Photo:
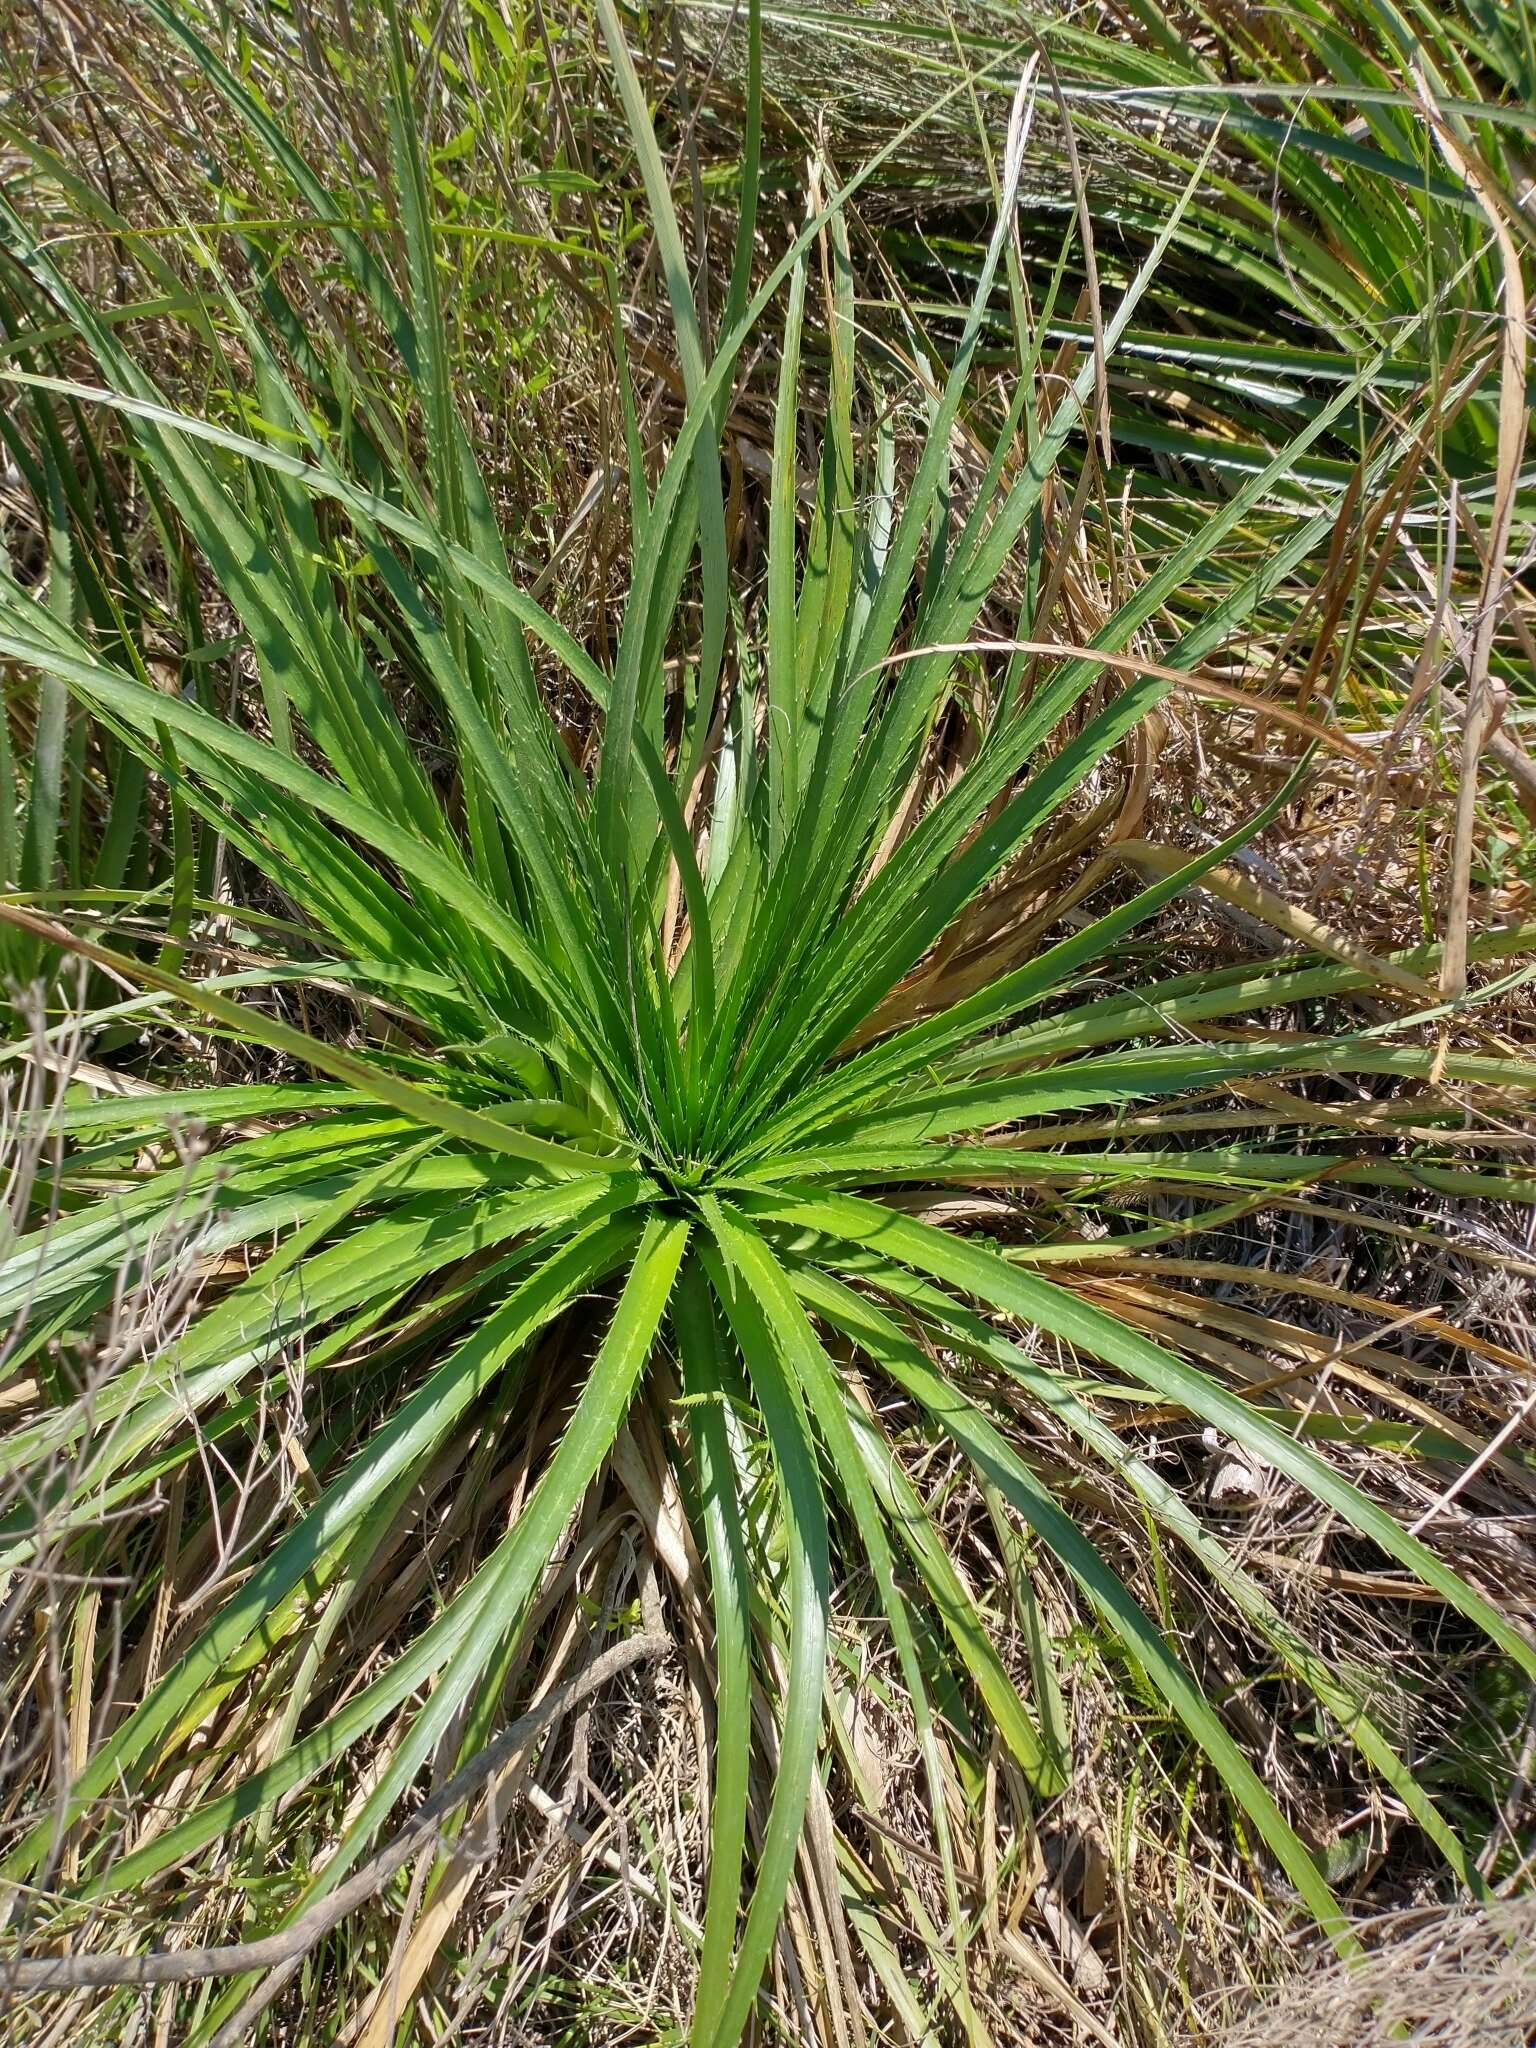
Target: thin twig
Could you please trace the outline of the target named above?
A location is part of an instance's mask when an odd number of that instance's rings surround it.
[[[1407,1533],[1417,1539],[1434,1519],[1438,1517],[1500,1452],[1505,1444],[1520,1431],[1536,1404],[1536,1389],[1534,1387],[1523,1403],[1512,1413],[1499,1431],[1484,1445],[1477,1455],[1415,1521]]]
[[[1489,669],[1526,429],[1527,299],[1519,255],[1496,190],[1483,164],[1450,128],[1421,71],[1413,73],[1420,103],[1443,158],[1464,182],[1487,218],[1501,261],[1504,288],[1498,437],[1494,495],[1467,668],[1463,738],[1441,975],[1442,994],[1457,998],[1466,987],[1470,888],[1480,756],[1497,720],[1498,703],[1489,687]]]

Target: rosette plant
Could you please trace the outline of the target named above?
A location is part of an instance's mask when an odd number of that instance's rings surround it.
[[[956,1750],[993,1738],[1041,1798],[1072,1768],[1045,1647],[1032,1683],[1005,1664],[986,1611],[886,1430],[890,1403],[956,1451],[1194,1741],[1299,1900],[1342,1939],[1345,1923],[1321,1869],[1214,1703],[1031,1456],[1034,1415],[1108,1471],[1323,1707],[1457,1872],[1476,1882],[1459,1839],[1351,1683],[1297,1633],[1199,1510],[1112,1422],[1098,1391],[1120,1389],[1233,1440],[1300,1487],[1534,1674],[1536,1655],[1481,1595],[1289,1423],[1032,1261],[1031,1189],[1175,1187],[1237,1200],[1326,1171],[1367,1184],[1506,1185],[1424,1154],[1282,1148],[1268,1124],[1210,1150],[1182,1129],[1117,1138],[1118,1114],[1253,1077],[1353,1074],[1518,1086],[1518,1067],[1374,1033],[1222,1032],[1260,1008],[1364,985],[1359,964],[1300,957],[1106,998],[1090,980],[1137,929],[1234,850],[1225,843],[1041,936],[1022,919],[1033,848],[1181,674],[1220,651],[1329,533],[1339,505],[1314,498],[1240,577],[1224,576],[1221,544],[1370,384],[1373,362],[1127,595],[1090,648],[1039,655],[978,633],[978,615],[1040,541],[1035,515],[1092,407],[1099,350],[1048,380],[1026,325],[1011,400],[981,444],[976,339],[1007,267],[1029,92],[1015,106],[994,233],[911,470],[898,478],[891,434],[863,431],[843,192],[831,191],[754,290],[758,123],[752,122],[737,261],[716,347],[706,350],[666,171],[615,9],[598,0],[670,295],[687,403],[653,487],[629,406],[631,577],[611,661],[599,662],[514,576],[456,399],[407,55],[390,28],[396,239],[373,243],[219,56],[167,9],[159,16],[332,237],[338,272],[394,341],[420,438],[395,436],[317,343],[251,242],[251,291],[208,262],[197,335],[247,378],[244,424],[173,405],[16,212],[6,215],[9,256],[98,365],[74,400],[113,412],[234,619],[255,687],[235,703],[166,690],[133,636],[109,650],[11,580],[0,586],[0,652],[15,674],[50,678],[231,849],[252,888],[242,963],[195,981],[17,903],[4,914],[267,1065],[252,1081],[69,1096],[45,1218],[9,1246],[0,1275],[12,1342],[4,1469],[34,1480],[3,1526],[5,1569],[60,1556],[75,1688],[109,1655],[80,1617],[99,1546],[213,1450],[232,1471],[286,1386],[305,1385],[298,1472],[213,1599],[160,1655],[155,1539],[127,1596],[111,1701],[13,1829],[2,1875],[86,1902],[134,1895],[211,1850],[235,1874],[319,1774],[353,1773],[337,1838],[295,1891],[250,1909],[265,1933],[337,1890],[425,1777],[471,1762],[515,1713],[552,1559],[630,1431],[657,1447],[699,1573],[657,1597],[708,1658],[711,1761],[694,2041],[729,2048],[750,2028],[826,1772],[850,1767],[823,1706],[837,1633],[879,1624],[913,1725],[951,1918],[933,1996],[969,2010],[951,1789]],[[359,1620],[419,1490],[491,1485],[536,1383],[554,1412],[515,1512],[487,1519],[474,1560],[384,1641]],[[718,442],[743,344],[772,318],[779,367],[763,589],[731,589]],[[125,1288],[190,1257],[207,1283],[186,1323],[75,1390],[55,1361]],[[910,2025],[917,2006],[851,1849],[828,1906]],[[809,492],[802,484],[801,339],[813,291],[826,299],[826,408]],[[242,1974],[188,2011],[186,2039],[230,2038],[251,1982]],[[1168,598],[1205,578],[1199,621],[1149,663],[1139,651]],[[573,750],[549,705],[584,700],[595,744]],[[1104,311],[1103,353],[1132,319],[1141,285]],[[875,1615],[839,1614],[850,1574],[874,1589]],[[422,706],[446,769],[423,758]]]

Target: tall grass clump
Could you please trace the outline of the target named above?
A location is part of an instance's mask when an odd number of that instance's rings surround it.
[[[1056,374],[1014,237],[1040,69],[1025,61],[998,156],[998,208],[909,460],[869,395],[845,223],[878,158],[840,187],[823,166],[778,260],[759,252],[761,98],[751,92],[736,255],[710,339],[642,82],[612,0],[596,10],[653,227],[686,399],[662,462],[649,467],[610,276],[628,455],[629,576],[603,662],[515,574],[462,417],[406,31],[387,18],[388,221],[361,220],[208,40],[156,0],[147,9],[265,154],[393,352],[406,402],[390,416],[328,334],[308,330],[253,231],[237,268],[189,226],[200,269],[186,330],[241,401],[196,412],[174,399],[21,208],[0,215],[24,342],[50,334],[90,359],[89,375],[12,351],[11,392],[120,432],[240,658],[229,691],[200,688],[209,648],[189,618],[181,674],[124,604],[53,602],[57,581],[0,580],[0,651],[10,675],[228,853],[227,903],[204,893],[173,847],[166,947],[131,949],[30,870],[0,906],[12,942],[88,967],[193,1039],[207,1068],[54,1100],[40,1192],[0,1259],[8,1341],[0,1557],[21,1639],[7,1705],[36,1762],[5,1812],[12,1997],[122,2039],[143,1996],[177,2042],[393,2037],[472,1884],[485,1796],[603,1678],[668,1666],[702,1725],[698,1901],[667,1901],[686,1959],[687,2038],[987,2039],[978,1951],[998,1916],[985,1851],[1000,1797],[1027,1815],[1064,1793],[1080,1763],[1037,1583],[1073,1587],[1095,1657],[1208,1776],[1290,1915],[1352,1944],[1334,1873],[1206,1660],[1128,1584],[1134,1564],[1095,1539],[1083,1479],[1129,1503],[1162,1580],[1194,1578],[1471,1893],[1492,1881],[1357,1664],[1311,1643],[1222,1524],[1134,1432],[1138,1420],[1217,1442],[1325,1513],[1359,1558],[1437,1602],[1458,1645],[1479,1638],[1528,1681],[1536,1651],[1485,1590],[1344,1467],[1291,1371],[1247,1383],[1051,1265],[1085,1249],[1041,1222],[1052,1190],[1120,1216],[1146,1190],[1175,1193],[1211,1219],[1314,1184],[1528,1202],[1499,1145],[1534,1072],[1431,984],[1433,954],[1381,961],[1324,932],[1324,952],[1125,982],[1133,942],[1295,797],[1295,777],[1235,834],[1178,858],[1104,859],[1052,896],[1104,766],[1160,703],[1233,645],[1327,541],[1350,494],[1382,489],[1431,423],[1390,413],[1342,487],[1297,482],[1313,444],[1369,399],[1410,319],[1124,593],[1089,646],[1039,644],[1040,505],[1093,417],[1102,377],[1203,191],[1198,163],[1080,357]],[[771,340],[777,361],[761,593],[734,580],[719,440],[746,346]],[[922,1878],[894,1878],[860,1716],[910,1729]],[[910,1452],[921,1441],[986,1505],[1003,1565],[985,1593]],[[1473,1485],[1489,1461],[1458,1436],[1396,1437],[1357,1418],[1377,1456],[1428,1457],[1443,1487]],[[395,1950],[352,1937],[349,1916],[415,1864]],[[655,1559],[615,1565],[608,1479],[632,1499]],[[1015,308],[1010,375],[979,374],[997,280]],[[184,957],[195,911],[239,926],[220,972]],[[174,1884],[188,1886],[199,1943],[158,1941]],[[1262,510],[1271,543],[1232,574],[1228,541]],[[1374,1021],[1333,1026],[1330,1000],[1369,990]],[[812,327],[823,358],[813,415],[801,362]],[[1305,1002],[1312,1028],[1265,1021]]]

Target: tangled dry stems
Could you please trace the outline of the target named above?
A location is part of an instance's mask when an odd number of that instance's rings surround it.
[[[1221,2048],[1291,2048],[1302,2041],[1314,2048],[1526,2048],[1536,2033],[1536,1902],[1528,1897],[1479,1909],[1446,1910],[1433,1906],[1386,1917],[1360,1930],[1371,1947],[1367,1961],[1352,1968],[1336,1961],[1306,1971],[1221,2036]]]

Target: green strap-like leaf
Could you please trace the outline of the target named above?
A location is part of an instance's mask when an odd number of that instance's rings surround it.
[[[826,1660],[830,1583],[826,1513],[817,1471],[817,1456],[799,1391],[755,1295],[739,1281],[724,1249],[706,1243],[700,1248],[712,1285],[742,1353],[767,1433],[789,1549],[790,1662],[782,1696],[778,1767],[753,1890],[727,1991],[717,2010],[697,2017],[694,2048],[733,2048],[744,2030],[778,1929],[797,1854],[818,1746]]]
[[[715,1309],[702,1268],[691,1258],[680,1275],[672,1316],[688,1399],[687,1422],[697,1467],[709,1564],[715,1643],[715,1773],[710,1814],[710,1846],[703,1940],[695,1997],[695,2036],[706,2037],[728,1991],[739,1912],[751,1769],[751,1577],[746,1512],[738,1479],[740,1448],[733,1440],[729,1400],[733,1375],[724,1357]]]
[[[832,1195],[743,1202],[750,1212],[829,1232],[911,1267],[1052,1335],[1121,1370],[1128,1378],[1218,1429],[1299,1484],[1461,1612],[1535,1679],[1536,1650],[1467,1582],[1314,1451],[1271,1423],[1243,1400],[1114,1317],[1044,1278],[1021,1271],[988,1247],[855,1197]]]

